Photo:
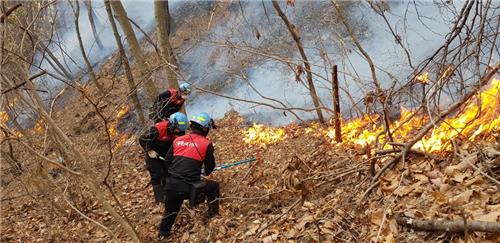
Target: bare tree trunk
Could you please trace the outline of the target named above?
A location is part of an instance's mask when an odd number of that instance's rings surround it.
[[[334,118],[335,138],[336,142],[341,143],[342,141],[341,123],[340,116],[340,106],[339,89],[338,78],[337,65],[333,65],[332,76],[332,92],[333,100]]]
[[[176,60],[171,47],[169,39],[169,23],[170,18],[168,8],[168,0],[155,0],[155,16],[157,27],[157,34],[160,45],[161,54],[164,61],[168,63],[165,66],[165,70],[166,78],[168,81],[168,86],[171,88],[178,88],[178,84],[176,76],[176,73],[174,69],[177,65]]]
[[[71,74],[62,64],[56,57],[53,53],[49,48],[48,46],[41,43],[40,42],[40,46],[39,50],[48,54],[52,61],[49,61],[48,57],[47,59],[46,59],[49,63],[53,61],[56,66],[60,69],[53,68],[59,73],[59,69],[60,70],[65,78],[70,79],[72,78]]]
[[[162,59],[166,62],[165,69],[165,73],[169,88],[178,88],[179,86],[176,73],[178,70],[178,65],[169,40],[170,28],[170,16],[168,6],[168,0],[155,0],[155,15],[157,27],[157,36],[159,39],[161,53]],[[186,105],[182,105],[180,112],[186,113],[185,106]]]
[[[99,83],[96,76],[92,66],[86,54],[82,40],[79,28],[79,19],[80,9],[79,2],[75,0],[75,6],[74,10],[75,18],[75,27],[79,44],[80,48],[84,61],[86,65],[91,78],[91,79],[95,85],[98,90],[99,93],[103,94],[104,92],[103,88]]]
[[[310,94],[317,112],[318,118],[321,123],[325,122],[322,112],[320,108],[320,102],[316,92],[312,77],[311,66],[308,60],[304,50],[303,45],[301,41],[300,36],[296,28],[289,20],[281,9],[277,1],[276,0],[272,0],[273,5],[279,15],[286,25],[292,36],[298,48],[302,58],[306,70],[308,83]]]
[[[84,2],[87,8],[88,13],[88,17],[94,37],[99,48],[100,49],[104,49],[104,47],[99,37],[96,27],[94,19],[96,16],[92,8],[92,4],[91,0],[85,0],[85,2]]]
[[[158,39],[158,42],[160,42],[161,54],[164,61],[168,63],[165,67],[165,74],[167,75],[168,85],[170,87],[177,88],[179,87],[173,66],[177,66],[174,54],[173,54],[169,39],[170,14],[168,11],[168,1],[160,0],[155,0],[155,9],[156,27]]]
[[[144,86],[149,100],[152,104],[156,99],[158,95],[158,91],[152,80],[150,75],[148,73],[148,66],[143,55],[142,51],[136,36],[128,19],[127,14],[121,2],[122,1],[110,1],[110,5],[111,5],[116,18],[120,24],[122,29],[125,34],[126,38],[131,50],[131,52],[139,68],[141,76],[147,75],[150,76],[145,79]]]
[[[112,29],[118,48],[121,59],[124,66],[126,78],[128,83],[129,89],[130,95],[131,93],[131,98],[133,102],[138,116],[141,124],[145,124],[145,118],[143,113],[141,104],[136,91],[136,87],[130,66],[119,34],[113,17],[112,10],[110,5],[109,0],[105,0],[104,3]]]

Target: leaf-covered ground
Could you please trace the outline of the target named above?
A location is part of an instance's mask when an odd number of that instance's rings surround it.
[[[249,125],[236,112],[228,111],[224,118],[217,121],[218,129],[211,131],[209,137],[215,144],[217,163],[225,164],[255,156],[259,158],[256,162],[216,172],[210,177],[221,182],[221,215],[204,225],[201,218],[206,205],[193,209],[183,206],[170,240],[176,242],[400,242],[466,241],[463,234],[415,232],[397,225],[395,218],[401,214],[420,219],[443,219],[499,221],[500,211],[500,195],[497,185],[481,173],[496,174],[497,181],[500,164],[500,146],[498,135],[495,143],[478,143],[477,147],[457,141],[454,152],[432,156],[413,154],[381,177],[381,182],[366,199],[361,197],[370,185],[370,159],[374,157],[373,149],[348,145],[332,145],[329,140],[310,131],[321,127],[309,124],[292,124],[285,127],[286,137],[282,142],[266,145],[248,145],[243,142],[243,132]],[[123,105],[128,105],[126,81],[113,70],[119,66],[114,55],[101,71],[100,80],[106,87],[105,98],[99,98],[92,87],[80,87],[97,105],[100,115],[90,102],[86,101],[79,91],[68,89],[62,99],[65,105],[56,107],[54,118],[92,165],[97,180],[102,182],[109,172],[107,182],[121,203],[121,208],[144,242],[154,242],[164,206],[155,204],[141,150],[137,143],[137,135],[143,127],[137,127],[133,109],[118,121],[114,118]],[[85,215],[115,232],[118,239],[125,242],[130,240],[89,191],[83,179],[50,167],[18,144],[14,143],[14,154],[24,167],[21,173],[2,161],[1,237],[0,242],[111,242],[111,235],[81,215]],[[42,132],[30,132],[34,148],[38,151],[44,150],[47,157],[57,160],[59,151]],[[500,242],[500,236],[482,233],[468,233],[468,242]],[[118,134],[113,137],[109,147],[101,115],[108,120],[108,128],[116,125]],[[64,161],[69,168],[80,172],[81,166],[74,161]],[[388,156],[376,160],[377,171],[389,160]],[[101,185],[102,192],[109,201],[114,201],[107,187]],[[110,161],[109,148],[115,152]],[[121,211],[120,206],[113,202],[116,210]]]
[[[284,128],[287,136],[284,141],[266,146],[248,145],[242,142],[242,130],[248,126],[236,112],[228,112],[224,119],[217,121],[218,129],[211,131],[210,137],[215,145],[217,162],[228,163],[257,155],[259,160],[253,163],[215,172],[211,178],[222,182],[221,215],[204,225],[201,216],[206,205],[193,209],[183,207],[170,238],[174,242],[366,242],[370,240],[380,242],[441,241],[464,241],[464,236],[459,234],[413,232],[396,224],[395,217],[400,214],[421,219],[461,219],[465,216],[470,220],[498,221],[500,214],[500,194],[497,187],[477,170],[474,165],[485,171],[485,166],[494,167],[499,165],[499,144],[481,144],[483,155],[479,154],[476,148],[462,145],[456,153],[463,157],[452,154],[430,158],[413,155],[383,176],[380,184],[366,200],[361,198],[371,179],[366,149],[349,146],[333,146],[325,139],[306,132],[307,123],[301,126],[293,124]],[[32,157],[34,165],[3,188],[4,197],[27,194],[31,195],[2,201],[1,242],[63,241],[76,242],[99,242],[111,240],[111,236],[70,208],[66,200],[84,214],[119,233],[118,238],[124,241],[129,240],[91,195],[80,180],[53,169],[37,166],[38,161]],[[109,180],[129,219],[146,243],[155,241],[156,229],[164,208],[153,203],[152,190],[147,185],[149,178],[136,139],[133,135],[116,153],[111,165],[112,171]],[[77,110],[83,109],[71,124],[65,124],[64,128],[76,142],[77,146],[90,158],[100,179],[104,178],[108,169],[107,161],[106,140],[93,131],[103,127],[95,115],[84,124],[80,122],[91,109],[80,103]],[[498,242],[499,236],[481,233],[471,233],[468,238],[478,242]],[[61,110],[58,118],[67,119],[68,113]],[[73,169],[78,170],[78,165],[67,162]],[[94,124],[95,128],[84,131],[89,124]],[[385,160],[381,158],[377,165],[382,165]],[[103,185],[103,193],[109,194]],[[21,158],[30,158],[22,153]]]

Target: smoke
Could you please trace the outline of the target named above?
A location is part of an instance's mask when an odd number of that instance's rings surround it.
[[[230,5],[222,17],[216,17],[209,23],[205,22],[215,6],[213,2],[196,2],[170,1],[170,11],[177,30],[181,30],[200,16],[205,16],[198,33],[175,49],[181,71],[188,81],[198,86],[211,89],[229,96],[282,107],[282,104],[263,97],[280,100],[289,107],[314,108],[305,82],[305,74],[299,82],[293,72],[302,61],[295,44],[283,22],[276,13],[270,1],[248,1],[225,3]],[[351,41],[343,25],[336,17],[335,11],[330,1],[296,1],[294,8],[280,3],[283,10],[300,32],[306,53],[311,63],[317,92],[324,106],[332,108],[331,85],[331,64],[338,64],[343,114],[349,115],[353,105],[342,90],[348,91],[356,102],[361,100],[366,93],[374,89],[368,63]],[[411,55],[411,61],[414,66],[432,54],[443,43],[458,10],[465,3],[457,1],[452,4],[426,1],[422,2],[392,1],[386,14],[388,22]],[[412,71],[406,54],[396,41],[383,19],[379,16],[364,2],[342,2],[361,44],[377,66],[377,76],[383,87],[387,88],[396,78],[400,84],[405,82]],[[188,98],[187,109],[190,114],[205,111],[219,119],[230,109],[235,109],[251,122],[265,122],[277,125],[297,121],[291,113],[261,105],[233,100],[196,91]],[[85,7],[81,2],[80,29],[87,54],[96,66],[117,49],[102,1],[92,1],[97,20],[99,36],[104,46],[101,50],[95,43]],[[58,38],[63,49],[52,44],[51,49],[70,71],[73,77],[86,71],[72,22],[73,13],[67,2],[61,2],[59,7],[66,25]],[[154,7],[152,1],[122,1],[129,16],[148,33],[154,29]],[[305,120],[316,118],[316,113],[296,110],[296,114]],[[41,65],[52,73],[57,73],[45,60]],[[269,57],[278,57],[291,62],[287,63]],[[45,80],[53,87],[57,81]],[[248,81],[256,88],[260,95],[249,86]],[[143,35],[135,28],[137,34],[140,39]]]
[[[57,18],[58,27],[54,38],[55,42],[48,47],[53,52],[56,59],[59,60],[71,75],[69,79],[73,79],[86,74],[87,71],[80,48],[74,23],[74,13],[70,3],[66,1],[62,1],[57,4],[58,11]],[[108,56],[116,51],[117,47],[104,5],[104,1],[92,1],[92,8],[95,14],[94,18],[99,38],[103,44],[103,48],[99,47],[93,34],[90,22],[88,16],[88,10],[84,3],[80,1],[79,27],[85,51],[91,63],[97,71],[98,66],[105,61]],[[129,17],[146,31],[151,31],[154,27],[154,9],[152,1],[122,1]],[[69,78],[63,76],[59,68],[52,65],[47,60],[48,57],[42,59],[38,57],[41,61],[40,66],[58,78],[65,80]],[[60,81],[51,77],[44,78],[39,83],[44,85],[52,94],[57,93],[61,86]],[[134,30],[138,38],[142,38],[143,34],[134,26]],[[117,26],[123,39],[124,36],[119,24]],[[77,3],[73,1],[73,6]]]
[[[260,48],[293,60],[296,64],[301,64],[301,59],[289,33],[269,2],[244,2],[243,7],[234,7],[230,17],[212,28],[211,33],[205,41],[206,45],[202,45],[181,57],[185,70],[196,85],[214,85],[222,83],[226,95],[274,105],[280,107],[278,103],[264,99],[255,92],[245,82],[229,72],[229,65],[241,65],[240,71],[244,72],[252,84],[265,96],[281,100],[291,107],[312,108],[313,104],[306,87],[296,82],[294,73],[290,67],[277,60],[267,60],[263,63],[259,58],[249,58],[248,53],[209,44],[215,42],[230,42],[249,47]],[[313,66],[314,80],[319,97],[325,106],[332,107],[331,84],[319,76],[331,79],[330,66],[324,60],[325,55],[334,63],[339,65],[341,89],[348,90],[356,101],[369,91],[374,89],[368,63],[350,40],[340,21],[331,21],[335,15],[330,2],[315,1],[305,2],[296,1],[296,7],[288,7],[281,3],[282,8],[290,19],[299,29],[306,53]],[[444,42],[445,34],[449,32],[453,15],[450,11],[443,11],[444,7],[459,9],[463,3],[455,3],[457,6],[444,6],[431,2],[419,2],[416,7],[402,0],[401,2],[390,2],[390,10],[387,14],[387,20],[410,53],[412,65],[416,65],[437,50]],[[379,16],[365,3],[350,3],[348,7],[350,20],[363,47],[373,60],[378,69],[377,76],[383,87],[387,88],[393,81],[386,72],[397,78],[400,83],[404,83],[412,71],[405,53],[397,43],[383,19]],[[283,111],[213,96],[197,93],[188,106],[188,112],[193,113],[206,110],[218,119],[230,108],[237,110],[249,120],[256,122],[266,122],[276,125],[286,124],[296,119],[289,113],[285,116]],[[352,104],[346,98],[345,93],[341,92],[344,113],[352,109]],[[315,112],[296,112],[304,119],[315,119]],[[255,36],[255,29],[263,36],[259,40]],[[209,60],[214,54],[218,59],[214,62]]]

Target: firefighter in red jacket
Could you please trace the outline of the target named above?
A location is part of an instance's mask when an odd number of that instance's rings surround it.
[[[166,173],[165,162],[161,159],[164,159],[175,137],[184,135],[187,128],[188,121],[186,115],[180,112],[176,112],[170,116],[168,120],[161,121],[157,123],[148,131],[139,138],[139,142],[145,152],[146,165],[151,177],[151,183],[152,185],[156,203],[164,202],[165,193],[163,184]]]
[[[159,94],[151,109],[150,117],[155,123],[168,118],[172,114],[179,111],[184,103],[186,96],[191,93],[191,85],[187,83],[182,83],[179,85],[179,89],[171,88]]]
[[[190,122],[191,133],[176,138],[167,154],[165,161],[168,170],[167,195],[166,210],[161,221],[159,235],[160,239],[167,237],[171,230],[184,199],[190,199],[190,203],[193,207],[192,200],[193,187],[203,185],[199,187],[204,200],[206,195],[208,205],[208,209],[204,217],[207,220],[217,215],[219,211],[219,199],[220,195],[218,182],[201,178],[202,170],[203,165],[205,175],[210,175],[215,167],[214,148],[212,142],[206,138],[210,129],[215,127],[213,121],[208,114],[203,112],[193,117]]]

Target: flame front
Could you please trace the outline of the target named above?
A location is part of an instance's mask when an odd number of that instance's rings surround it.
[[[118,139],[117,137],[119,132],[118,133],[117,125],[119,120],[127,114],[129,110],[128,106],[124,105],[123,105],[117,113],[116,118],[116,119],[111,122],[108,128],[108,132],[110,137],[116,141],[113,147],[113,151],[115,151],[121,148],[125,143],[129,137],[129,135],[127,134],[121,134]]]
[[[0,126],[4,127],[7,122],[10,118],[8,114],[6,113],[8,112],[0,111]]]
[[[426,136],[414,145],[413,148],[422,150],[428,152],[448,151],[452,149],[451,144],[451,140],[458,137],[465,138],[475,141],[480,139],[487,140],[493,140],[492,133],[498,133],[500,126],[500,110],[499,106],[500,94],[500,79],[493,79],[487,89],[467,102],[455,117],[446,118],[441,124],[435,124],[435,128]],[[343,122],[341,127],[343,143],[363,146],[376,143],[378,139],[381,144],[387,141],[381,119],[378,115],[364,115],[363,117]],[[416,134],[423,125],[431,121],[429,117],[423,114],[413,112],[401,107],[401,115],[400,119],[389,125],[394,140],[404,142],[408,141],[411,136]],[[255,124],[247,130],[243,132],[244,136],[244,142],[250,144],[269,144],[278,142],[286,138],[286,131]],[[335,131],[333,126],[324,128],[318,123],[312,123],[309,127],[305,128],[305,134],[309,133],[327,138],[333,144],[335,144]],[[428,82],[428,72],[416,78],[422,82]],[[452,68],[449,67],[445,72],[450,72]]]
[[[242,140],[246,143],[251,144],[273,144],[281,141],[285,139],[285,130],[280,128],[265,127],[264,125],[260,124],[252,124],[254,125],[242,133],[246,137]]]
[[[108,128],[108,132],[111,138],[115,137],[118,135],[117,126],[118,120],[127,114],[129,110],[128,106],[124,105],[123,105],[116,115],[116,119],[112,122],[110,124]]]
[[[456,118],[448,118],[433,130],[431,134],[425,137],[413,147],[432,152],[446,150],[451,150],[450,142],[454,137],[465,136],[472,140],[474,140],[482,135],[486,135],[483,139],[490,139],[493,137],[489,136],[493,132],[499,132],[500,122],[500,109],[498,105],[500,99],[499,95],[500,87],[500,80],[496,79],[493,79],[489,88],[481,93],[469,101]]]

